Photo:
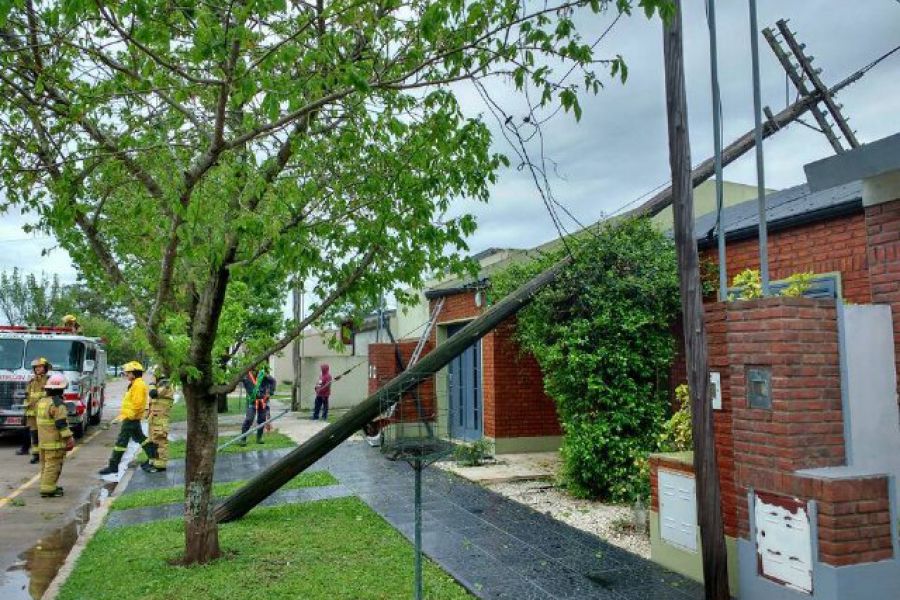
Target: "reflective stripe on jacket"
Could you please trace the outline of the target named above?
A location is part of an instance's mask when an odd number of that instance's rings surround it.
[[[36,415],[36,409],[38,401],[45,395],[44,386],[48,378],[48,373],[40,376],[35,375],[28,383],[26,388],[25,417],[32,417]]]
[[[39,445],[39,450],[57,450],[66,448],[66,438],[72,437],[72,431],[68,428],[67,417],[67,409],[60,396],[55,397],[45,396],[38,401],[36,408],[36,414]]]

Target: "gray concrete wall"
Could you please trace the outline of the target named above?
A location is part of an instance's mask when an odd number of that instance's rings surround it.
[[[886,600],[900,597],[900,563],[896,559],[874,563],[837,567],[814,561],[813,576],[813,591],[811,595],[779,584],[756,574],[756,569],[741,568],[740,580],[741,600]],[[740,565],[756,565],[757,560],[755,544],[747,540],[739,539],[737,543],[739,561]]]
[[[845,430],[848,465],[859,469],[884,472],[900,476],[900,413],[898,409],[892,320],[890,307],[885,305],[852,305],[842,307],[841,324],[841,352]]]

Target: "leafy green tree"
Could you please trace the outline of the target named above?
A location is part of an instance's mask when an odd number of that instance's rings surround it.
[[[472,216],[441,220],[453,198],[485,199],[504,158],[491,152],[491,134],[481,119],[462,115],[452,84],[468,80],[485,90],[490,77],[506,77],[547,106],[557,104],[579,116],[578,90],[599,91],[598,67],[625,77],[621,58],[599,56],[599,48],[580,35],[575,16],[588,22],[596,12],[630,12],[632,2],[595,0],[531,3],[518,0],[184,0],[174,3],[167,0],[21,0],[0,4],[0,177],[7,201],[37,213],[72,257],[91,289],[127,307],[160,362],[182,378],[188,411],[185,521],[186,563],[205,562],[220,554],[211,494],[217,432],[214,393],[232,390],[249,367],[289,344],[307,324],[332,316],[337,306],[370,304],[383,293],[420,285],[421,272],[461,270],[465,236],[476,227]],[[265,279],[314,281],[318,302],[303,322],[292,324],[273,344],[230,369],[220,386],[215,380],[217,341],[230,288],[237,281],[255,290]],[[637,3],[651,15],[665,0],[641,0]]]
[[[50,277],[42,273],[39,277],[31,273],[23,275],[18,268],[13,268],[12,273],[0,272],[0,312],[7,323],[15,325],[45,326],[59,324],[61,318],[64,313],[58,312],[63,289],[56,275]]]
[[[639,465],[648,452],[656,450],[663,432],[669,399],[667,382],[674,351],[672,325],[680,308],[676,258],[673,243],[642,218],[605,226],[534,262],[516,266],[494,278],[494,290],[502,296],[561,257],[561,253],[571,250],[576,258],[574,264],[518,314],[516,336],[523,349],[533,354],[541,367],[545,390],[555,400],[564,436],[562,450],[565,482],[575,495],[622,501],[642,492],[648,483],[641,477]]]

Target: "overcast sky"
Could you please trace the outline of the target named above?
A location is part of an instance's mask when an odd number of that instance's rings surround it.
[[[569,115],[558,115],[546,128],[545,155],[559,166],[551,182],[556,197],[583,223],[593,222],[668,180],[666,128],[660,21],[647,21],[639,11],[633,17],[621,20],[599,48],[604,55],[622,54],[630,66],[626,85],[610,81],[598,96],[582,98],[583,118],[579,124]],[[788,18],[800,41],[805,42],[826,84],[833,84],[900,43],[900,0],[859,0],[852,2],[801,0],[759,0],[759,26],[773,26],[778,18]],[[514,166],[502,172],[488,205],[461,201],[453,210],[476,213],[480,228],[469,240],[473,253],[489,247],[532,247],[557,235],[528,173],[516,170]],[[721,81],[725,144],[752,128],[753,122],[748,10],[746,1],[718,2],[719,73]],[[839,100],[863,144],[900,131],[900,52],[869,72],[863,79],[840,94]],[[702,0],[685,1],[685,57],[693,163],[712,154],[712,133],[708,35]],[[780,189],[804,182],[803,165],[833,152],[823,135],[797,124],[769,139],[765,146],[766,186]],[[32,240],[20,230],[23,218],[9,214],[0,216],[0,270],[15,266],[35,272],[56,272],[65,283],[74,280],[74,271],[65,252],[58,249],[43,257],[40,251],[54,247],[52,238]],[[760,38],[762,101],[776,112],[785,106],[785,76],[764,40]],[[752,152],[725,169],[727,180],[755,184],[755,160]],[[492,93],[513,115],[522,107],[503,85],[493,87]],[[486,110],[472,90],[461,90],[465,109],[471,116]],[[596,17],[588,24],[596,36],[609,22],[609,17]],[[505,142],[498,138],[497,150],[511,155]]]

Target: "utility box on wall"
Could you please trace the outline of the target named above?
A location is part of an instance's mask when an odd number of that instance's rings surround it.
[[[659,492],[659,509],[660,531],[661,538],[666,542],[682,549],[697,553],[698,548],[697,541],[697,517],[696,486],[694,476],[662,469],[658,472]]]

